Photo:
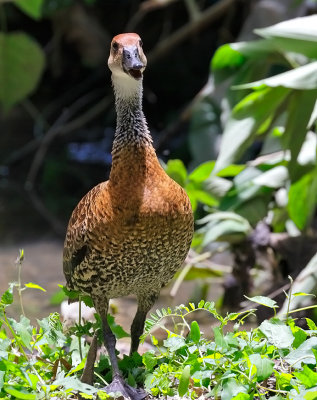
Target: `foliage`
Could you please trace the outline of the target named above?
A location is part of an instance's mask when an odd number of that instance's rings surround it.
[[[181,305],[173,310],[169,308],[158,310],[147,319],[142,341],[149,335],[154,348],[140,356],[136,353],[130,357],[124,357],[118,364],[131,385],[144,384],[146,390],[154,396],[165,395],[192,398],[211,396],[211,398],[232,399],[312,399],[317,393],[316,353],[317,339],[316,334],[317,328],[313,321],[307,318],[308,331],[296,326],[295,320],[289,317],[285,320],[274,318],[262,322],[259,327],[249,330],[242,329],[244,322],[255,310],[227,314],[224,318],[215,310],[214,303],[202,301],[196,306],[191,303],[187,306]],[[90,330],[91,324],[78,325],[66,332],[57,313],[37,321],[37,327],[30,326],[30,320],[23,315],[17,320],[7,317],[7,309],[13,302],[13,284],[2,296],[0,303],[0,398],[35,399],[61,398],[66,399],[73,393],[82,393],[83,398],[91,398],[97,393],[102,398],[109,398],[100,388],[100,383],[94,387],[80,382],[79,377],[84,365],[87,351],[82,335]],[[212,327],[213,339],[206,339],[211,334],[201,332],[199,325],[193,317],[195,312],[207,312],[218,322]],[[103,382],[111,380],[109,361],[102,355],[96,367],[96,377]],[[167,331],[167,337],[161,346],[151,330],[159,327]],[[256,297],[249,300],[276,309],[276,304],[266,297]],[[173,330],[167,329],[165,325],[168,319],[174,322]],[[32,284],[27,287],[36,288],[37,284]]]
[[[286,189],[288,194],[288,203],[283,217],[280,207],[276,204],[274,208],[273,227],[277,230],[284,230],[287,219],[291,219],[300,231],[308,227],[315,210],[317,197],[316,164],[316,134],[314,130],[316,121],[317,75],[317,48],[316,15],[286,21],[264,29],[256,29],[256,33],[265,39],[225,45],[218,49],[212,60],[212,71],[217,83],[231,76],[233,88],[228,92],[226,100],[232,112],[225,124],[219,155],[213,172],[216,173],[232,163],[240,160],[254,142],[262,142],[261,156],[248,166],[241,174],[247,175],[250,184],[247,190],[253,190],[251,196],[244,197],[244,205],[261,192],[262,207],[256,217],[248,220],[253,224],[266,215],[271,194],[281,188]],[[234,203],[228,199],[227,206],[234,207]]]
[[[317,198],[317,165],[316,160],[317,138],[315,129],[317,114],[317,50],[316,15],[286,21],[270,27],[255,31],[264,39],[247,42],[227,44],[217,50],[211,62],[211,73],[216,85],[230,79],[230,87],[224,100],[223,115],[224,127],[219,154],[216,161],[205,162],[197,167],[192,173],[188,174],[183,164],[178,160],[168,161],[166,171],[184,187],[188,193],[197,217],[201,216],[199,205],[203,205],[206,216],[196,223],[203,226],[197,231],[193,245],[201,247],[215,241],[226,241],[232,244],[238,243],[248,237],[254,226],[265,218],[274,232],[282,232],[286,231],[292,235],[307,231],[311,225],[316,208]],[[201,103],[207,101],[203,96]]]

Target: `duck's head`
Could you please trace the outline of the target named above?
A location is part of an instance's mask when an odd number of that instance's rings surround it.
[[[135,33],[123,33],[125,34],[120,34],[114,37],[111,43],[110,53],[108,61],[108,65],[112,73],[113,78],[116,77],[129,77],[137,81],[142,79],[144,71],[146,67],[147,61],[143,51],[141,38]]]

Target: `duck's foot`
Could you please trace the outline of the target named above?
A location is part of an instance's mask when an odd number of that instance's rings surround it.
[[[128,385],[122,377],[117,375],[118,376],[115,376],[113,380],[105,389],[108,394],[113,393],[120,392],[124,397],[129,399],[132,400],[144,400],[147,395],[147,393],[142,389],[137,389],[132,387]]]

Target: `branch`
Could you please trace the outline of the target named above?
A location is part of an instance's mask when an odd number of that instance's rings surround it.
[[[195,33],[203,29],[210,24],[215,20],[223,15],[228,8],[233,4],[235,0],[223,0],[201,12],[197,18],[191,21],[187,24],[179,29],[170,36],[162,41],[149,53],[148,58],[148,62],[154,62],[156,61],[170,51],[180,43],[185,40],[190,36]]]

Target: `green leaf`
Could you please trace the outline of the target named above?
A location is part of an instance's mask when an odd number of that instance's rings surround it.
[[[174,335],[163,341],[165,347],[169,348],[170,351],[173,352],[185,346],[186,345],[185,340],[183,337]]]
[[[288,116],[284,134],[282,137],[282,143],[285,150],[289,149],[291,152],[291,159],[289,165],[290,174],[292,179],[295,175],[297,167],[297,158],[305,140],[308,130],[308,126],[317,96],[317,90],[299,90],[293,92],[290,97],[288,104]],[[317,68],[316,73],[317,75]]]
[[[185,366],[179,381],[178,392],[179,396],[184,397],[187,392],[189,386],[190,370],[190,365],[187,365]]]
[[[158,361],[154,351],[149,351],[145,353],[144,353],[142,357],[142,359],[143,363],[148,371],[152,371],[155,366],[156,366]]]
[[[241,393],[247,394],[247,390],[245,386],[239,383],[236,379],[232,378],[226,379],[223,385],[223,389],[221,395],[221,400],[229,400],[236,399],[238,398],[234,396],[238,396]],[[243,400],[248,398],[242,397],[242,398]],[[241,400],[241,398],[238,397],[239,400]]]
[[[317,327],[314,321],[313,322],[310,318],[306,318],[306,321],[308,326],[310,330],[317,330]]]
[[[26,283],[25,286],[26,287],[36,289],[38,289],[44,292],[46,292],[46,290],[42,287],[36,284],[29,282],[30,283]]]
[[[316,172],[314,169],[311,173],[307,173],[300,179],[291,185],[288,196],[289,198],[288,205],[287,210],[288,208],[289,215],[292,220],[300,230],[303,230],[309,223],[314,213],[316,207],[317,193],[317,177]]]
[[[189,174],[189,180],[197,182],[202,182],[206,180],[210,175],[214,167],[215,163],[214,161],[211,161],[203,163],[196,168],[195,167],[194,171]]]
[[[3,305],[7,306],[13,303],[13,285],[11,285],[9,289],[4,292],[1,298],[1,300],[0,304]]]
[[[200,339],[200,328],[197,322],[195,320],[191,322],[190,332],[190,336],[193,342],[197,344],[199,343]]]
[[[37,20],[41,19],[42,14],[43,0],[14,0],[14,4],[21,9],[24,13],[33,18]]]
[[[303,365],[303,371],[295,372],[294,373],[294,374],[306,388],[312,388],[312,387],[317,385],[317,373],[311,370],[307,365]]]
[[[265,120],[272,115],[283,101],[289,92],[289,90],[281,87],[276,88],[265,88],[254,92],[248,95],[236,105],[225,127],[221,143],[219,155],[213,173],[217,173],[240,158],[245,152],[252,142],[258,130]]]
[[[9,110],[12,106],[22,100],[34,91],[40,79],[44,69],[45,61],[44,53],[38,44],[30,37],[24,33],[10,33],[8,34],[0,33],[0,101],[5,111]]]
[[[307,400],[316,400],[317,398],[317,391],[306,391],[308,392],[304,395],[304,399]]]
[[[213,327],[214,335],[214,339],[217,346],[218,347],[223,351],[226,351],[228,347],[227,343],[220,328],[221,327]]]
[[[245,297],[249,300],[256,303],[263,305],[270,308],[278,308],[278,307],[277,303],[273,300],[267,297],[261,296],[256,296],[252,297],[244,296]]]
[[[253,183],[260,186],[265,186],[273,188],[279,188],[284,186],[288,179],[288,171],[286,167],[284,166],[277,166],[273,168],[272,168],[267,171],[266,171],[254,178]]]
[[[29,392],[22,386],[11,386],[7,385],[9,386],[4,386],[4,388],[5,392],[13,396],[15,397],[13,398],[28,400],[36,400],[37,397],[36,394],[33,394]]]
[[[32,327],[30,324],[30,320],[24,316],[22,315],[19,322],[18,322],[12,318],[9,318],[10,323],[16,333],[20,338],[20,339],[24,346],[31,350],[32,348],[31,342],[32,338]]]
[[[109,314],[108,313],[107,318],[108,322],[111,328],[111,330],[118,340],[119,339],[126,337],[130,337],[130,334],[125,331],[121,326],[115,323],[115,317]]]
[[[301,363],[310,364],[316,364],[316,360],[314,355],[312,351],[313,348],[317,349],[317,337],[312,337],[308,339],[303,343],[296,349],[290,352],[285,358],[285,360],[295,368],[299,368],[301,365]]]
[[[186,182],[187,178],[187,171],[182,161],[177,159],[175,160],[169,160],[166,167],[165,171],[171,178],[177,182],[180,186],[185,187]]]
[[[237,214],[230,212],[219,212],[211,214],[197,222],[200,224],[206,223],[206,225],[197,232],[204,234],[203,245],[205,245],[213,241],[219,240],[222,241],[228,241],[233,243],[238,241],[245,237],[251,230],[251,226],[247,220]]]
[[[290,327],[285,325],[284,323],[276,319],[273,319],[269,321],[267,320],[263,321],[259,327],[260,331],[267,337],[268,341],[279,349],[283,349],[288,348],[293,344],[294,338]]]
[[[317,89],[317,61],[305,65],[280,74],[253,82],[234,86],[233,89],[243,89],[258,88],[262,88],[266,86],[273,88],[285,88],[302,90],[303,89],[308,90]]]
[[[251,354],[249,357],[250,362],[256,367],[256,372],[257,382],[261,382],[267,379],[273,372],[274,368],[274,363],[273,361],[261,356],[260,354]]]
[[[271,39],[271,43],[284,52],[288,51],[300,53],[312,58],[317,58],[317,42],[316,15],[306,16],[306,17],[290,19],[291,20],[284,21],[272,26],[260,29],[256,29],[255,32],[260,36]]]

